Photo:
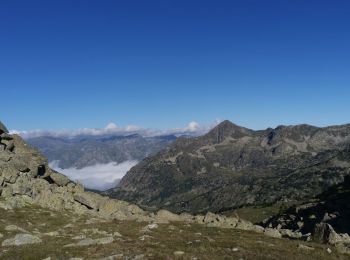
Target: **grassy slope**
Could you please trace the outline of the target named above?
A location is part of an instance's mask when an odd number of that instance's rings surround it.
[[[44,209],[32,207],[10,211],[0,210],[0,232],[5,236],[0,239],[0,243],[7,238],[13,237],[18,231],[12,232],[5,231],[5,227],[10,224],[14,224],[32,233],[37,229],[41,234],[52,231],[59,231],[60,235],[56,237],[42,236],[43,244],[15,247],[0,247],[0,259],[42,259],[48,257],[52,259],[66,259],[72,257],[82,257],[87,260],[119,254],[123,254],[123,259],[143,254],[146,259],[270,259],[295,259],[299,260],[308,259],[349,259],[344,255],[337,253],[335,248],[331,247],[333,254],[326,253],[327,246],[297,241],[271,238],[251,232],[227,229],[210,228],[198,225],[191,225],[180,223],[160,224],[159,228],[146,233],[140,232],[148,223],[126,222],[115,221],[91,224],[86,224],[87,217],[74,216],[68,212],[54,212]],[[123,236],[111,244],[66,248],[62,247],[67,244],[77,242],[73,237],[82,234],[92,238],[105,237],[105,236],[82,231],[85,229],[92,230],[92,227],[110,233],[117,231]],[[298,249],[299,244],[315,247],[313,251]],[[182,257],[174,256],[174,251],[185,251]],[[144,235],[149,235],[144,241],[139,239]],[[63,227],[70,223],[74,225],[70,228]]]
[[[249,221],[253,223],[259,223],[266,219],[281,213],[288,208],[295,205],[301,204],[303,202],[299,202],[294,201],[290,202],[287,202],[283,203],[279,202],[269,206],[253,206],[240,208],[235,210],[230,213],[231,212],[226,212],[225,215],[237,215],[241,218]]]

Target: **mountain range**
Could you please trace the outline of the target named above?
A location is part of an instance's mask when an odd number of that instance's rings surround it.
[[[300,164],[295,164],[295,159],[290,161],[289,170],[294,164],[298,166],[298,171],[292,171],[289,175],[302,174],[321,176],[333,176],[333,181],[321,187],[322,180],[320,176],[312,186],[295,186],[296,178],[288,183],[296,190],[311,191],[304,187],[318,187],[325,192],[309,199],[304,196],[303,201],[296,206],[283,209],[279,213],[259,223],[254,224],[236,215],[218,214],[207,212],[205,214],[173,213],[164,209],[147,211],[133,204],[104,196],[84,189],[82,185],[69,179],[64,175],[50,168],[48,160],[19,136],[9,134],[7,128],[0,123],[0,206],[1,222],[0,229],[0,259],[46,259],[50,258],[59,259],[169,259],[233,259],[237,258],[252,259],[347,259],[350,253],[349,218],[349,172],[350,150],[348,144],[347,126],[340,126],[318,129],[308,126],[280,127],[275,135],[239,127],[226,121],[215,128],[205,136],[197,138],[180,138],[162,151],[133,168],[123,180],[130,178],[135,169],[160,157],[171,150],[183,154],[187,153],[202,152],[200,159],[207,158],[207,166],[212,161],[216,170],[228,160],[222,156],[227,153],[211,155],[220,148],[219,145],[231,146],[241,138],[250,145],[248,135],[252,138],[260,138],[260,147],[271,145],[270,155],[266,160],[256,160],[256,146],[240,164],[231,163],[232,171],[245,168],[254,170],[253,162],[260,162],[256,168],[268,165],[283,158],[285,163],[294,157],[300,158]],[[251,174],[257,181],[255,185],[270,184],[274,178],[262,174],[255,176],[253,170]],[[293,144],[294,149],[283,149],[277,154],[272,150],[286,141]],[[178,187],[189,188],[183,180],[171,178],[167,175],[169,182]],[[146,178],[139,181],[151,185],[148,190],[153,192],[160,188],[157,182],[149,183]],[[308,128],[303,133],[304,139],[294,139],[301,135],[294,135],[295,128]],[[269,194],[279,194],[281,182],[274,186]],[[310,146],[295,146],[295,141],[306,140]],[[308,157],[302,153],[311,153],[317,160],[301,160]],[[162,162],[153,162],[151,174],[157,167],[162,166]],[[186,173],[191,174],[192,161],[188,161]],[[181,190],[175,190],[173,198],[182,196]],[[178,158],[170,158],[171,164],[177,164]],[[313,166],[302,168],[301,166],[312,162]],[[310,135],[310,129],[315,129],[309,139],[304,137]],[[167,182],[158,177],[160,185]],[[213,208],[218,201],[214,201],[209,206]],[[228,173],[217,171],[218,176]],[[283,179],[283,174],[275,178]],[[206,174],[203,169],[199,175]],[[208,190],[209,199],[212,191]],[[163,208],[172,204],[166,204]]]
[[[127,161],[139,161],[147,157],[155,154],[176,139],[176,135],[168,135],[148,137],[144,137],[138,134],[133,134],[131,135],[102,135],[98,136],[88,135],[72,137],[61,137],[45,136],[29,138],[25,138],[27,142],[34,147],[40,150],[40,152],[48,158],[50,162],[55,162],[55,164],[58,168],[63,169],[73,168],[80,169],[88,166],[92,166],[98,164],[106,164],[111,162],[120,163]]]
[[[146,209],[155,210],[163,208],[176,212],[189,212],[193,213],[212,212],[225,212],[242,207],[251,206],[271,205],[277,202],[301,201],[315,196],[325,191],[331,186],[341,183],[350,172],[350,125],[331,126],[322,128],[308,125],[284,126],[257,131],[235,125],[229,121],[224,121],[217,126],[204,136],[193,138],[180,137],[160,152],[143,160],[125,175],[117,188],[109,190],[106,194],[110,196],[132,202]]]

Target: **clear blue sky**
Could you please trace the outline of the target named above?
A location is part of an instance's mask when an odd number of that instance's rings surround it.
[[[0,4],[0,94],[1,100],[0,119],[12,129],[51,129],[93,127],[102,127],[111,121],[121,125],[136,124],[144,127],[159,128],[181,127],[193,120],[202,123],[210,123],[218,119],[229,119],[238,124],[253,128],[264,128],[281,124],[305,123],[321,125],[350,123],[350,1],[290,0],[193,1],[189,0],[123,1],[3,0]]]

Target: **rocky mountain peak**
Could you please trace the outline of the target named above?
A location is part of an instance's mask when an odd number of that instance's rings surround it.
[[[225,120],[212,129],[212,130],[205,136],[210,138],[217,143],[221,143],[224,139],[229,137],[234,138],[241,138],[245,136],[250,136],[254,131],[250,129],[239,126],[235,124],[228,120]]]

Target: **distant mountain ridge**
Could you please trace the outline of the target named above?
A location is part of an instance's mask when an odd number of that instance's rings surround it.
[[[125,161],[132,160],[140,161],[141,160],[148,156],[153,155],[162,149],[177,138],[175,135],[169,135],[148,137],[144,137],[138,134],[132,134],[130,135],[125,135],[79,136],[71,138],[67,137],[57,137],[47,136],[28,138],[26,140],[29,144],[37,148],[48,158],[50,162],[57,161],[57,166],[62,169],[75,168],[79,169],[97,164],[106,164],[112,162],[121,163]]]
[[[107,191],[110,196],[134,202],[146,208],[153,209],[165,208],[177,212],[188,211],[193,213],[209,211],[220,212],[248,205],[264,205],[286,200],[296,200],[314,196],[321,193],[331,186],[343,181],[344,177],[349,174],[350,162],[346,155],[350,144],[350,125],[331,126],[322,128],[308,125],[284,126],[256,131],[236,125],[226,120],[203,136],[195,138],[188,138],[180,137],[173,143],[157,154],[144,160],[130,170],[122,180],[118,188]]]

